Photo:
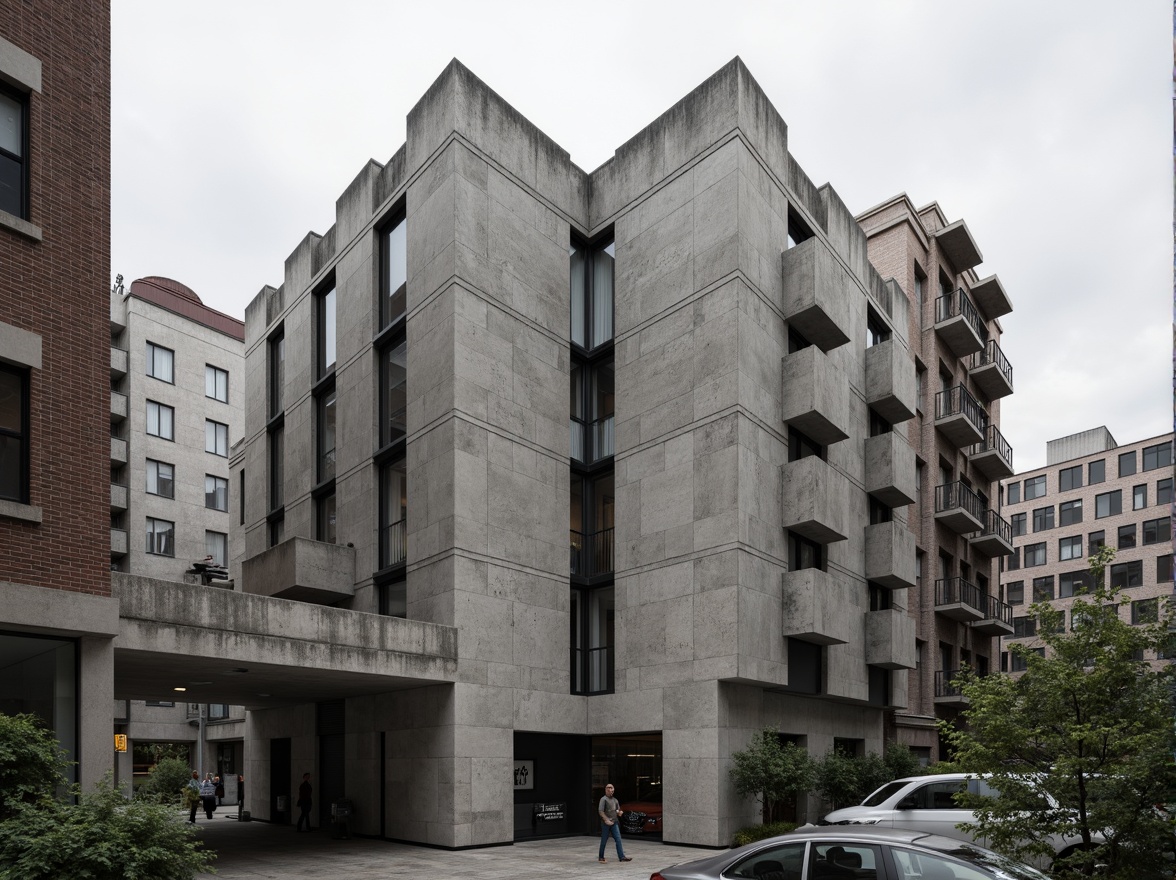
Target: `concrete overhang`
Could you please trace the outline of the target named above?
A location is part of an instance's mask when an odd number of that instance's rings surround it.
[[[264,596],[324,604],[330,604],[354,597],[355,569],[355,552],[352,547],[317,541],[295,536],[245,561],[242,572],[242,580],[248,592]]]
[[[988,319],[993,320],[1012,312],[1013,308],[1011,301],[997,275],[992,275],[972,285],[970,292],[975,303]]]
[[[933,233],[941,250],[948,258],[957,273],[961,273],[980,264],[983,260],[980,250],[963,220],[959,220]]]
[[[119,601],[119,636],[114,640],[115,698],[225,703],[257,709],[380,693],[455,681],[457,674],[457,628],[206,587],[113,573],[112,592]]]

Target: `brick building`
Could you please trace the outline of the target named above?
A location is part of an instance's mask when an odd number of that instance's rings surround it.
[[[1105,576],[1110,585],[1122,588],[1121,617],[1134,624],[1158,620],[1161,604],[1171,597],[1173,588],[1171,515],[1173,496],[1172,433],[1119,446],[1104,426],[1047,442],[1047,465],[1002,481],[1006,513],[1011,522],[1015,547],[1001,574],[1002,597],[1013,607],[1013,631],[1004,638],[1005,645],[1013,639],[1034,645],[1034,622],[1025,609],[1035,601],[1047,601],[1065,611],[1067,626],[1074,595],[1091,587],[1087,559],[1105,545],[1117,549]],[[1019,672],[1017,660],[1004,650],[1000,668]]]
[[[85,781],[96,779],[110,766],[113,687],[112,637],[118,632],[118,607],[112,596],[109,569],[110,421],[108,312],[110,180],[110,4],[85,0],[71,5],[68,16],[54,5],[5,2],[0,8],[0,259],[6,268],[0,281],[0,650],[6,660],[0,682],[0,711],[36,713],[55,731]]]
[[[909,602],[916,624],[917,668],[908,674],[907,705],[893,714],[894,738],[914,748],[924,761],[946,758],[936,727],[937,720],[954,720],[965,703],[952,678],[965,664],[983,675],[996,670],[999,635],[1012,633],[1011,608],[999,598],[998,559],[1012,551],[1011,527],[1000,509],[998,480],[1013,474],[1013,450],[1000,431],[1000,401],[1013,392],[1013,369],[1000,348],[1001,319],[1013,306],[997,275],[982,276],[975,270],[982,262],[981,252],[964,221],[949,222],[938,203],[917,208],[902,194],[857,216],[868,237],[870,261],[883,276],[892,277],[910,298],[909,333],[917,380],[917,414],[906,426],[906,437],[916,456],[915,505],[909,521],[913,533],[917,584]]]

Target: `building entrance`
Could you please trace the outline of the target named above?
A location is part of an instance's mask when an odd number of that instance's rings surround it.
[[[607,783],[613,784],[622,810],[621,834],[660,837],[662,833],[662,733],[653,734],[593,737],[591,749],[591,808],[592,830],[598,830],[597,806]]]

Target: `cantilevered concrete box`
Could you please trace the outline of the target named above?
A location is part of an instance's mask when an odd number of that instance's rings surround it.
[[[889,521],[865,526],[865,576],[867,580],[890,589],[910,588],[916,586],[916,545],[914,533],[898,521]]]
[[[902,436],[894,432],[888,432],[865,439],[865,490],[889,507],[900,507],[914,503],[916,497],[915,452]]]
[[[846,521],[849,495],[849,484],[846,477],[817,456],[809,456],[782,466],[782,495],[783,527],[821,544],[828,544],[847,539]]]
[[[331,604],[354,596],[355,572],[355,552],[351,547],[325,543],[301,537],[293,537],[244,562],[242,576],[244,592],[255,594],[322,604]]]
[[[903,609],[893,608],[866,612],[866,664],[891,669],[913,669],[916,665],[916,635],[915,620]]]
[[[988,319],[996,319],[1011,312],[1013,308],[1011,301],[997,275],[992,275],[973,284],[971,291],[973,300]]]
[[[852,584],[836,575],[817,569],[805,569],[782,574],[782,635],[822,645],[843,644],[849,641],[853,631],[853,616],[860,613],[854,600]]]
[[[843,372],[815,344],[782,359],[782,420],[822,445],[829,445],[848,438],[849,414],[849,385]]]
[[[806,240],[782,253],[784,315],[787,321],[810,341],[826,352],[849,341],[849,305],[852,299],[848,292],[856,287],[846,271],[820,239],[815,237]]]
[[[894,338],[868,348],[866,352],[866,382],[865,393],[866,403],[890,423],[897,424],[908,420],[914,416],[917,403],[917,383],[914,362],[904,348]]]

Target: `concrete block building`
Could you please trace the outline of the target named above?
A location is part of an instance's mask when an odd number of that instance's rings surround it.
[[[998,636],[1012,634],[1012,610],[999,596],[999,560],[1013,551],[1011,526],[1000,506],[999,480],[1013,475],[1013,449],[1000,431],[1000,401],[1013,393],[1013,369],[1000,346],[1001,318],[1012,311],[1012,303],[997,275],[980,274],[981,252],[963,219],[950,222],[937,202],[917,209],[904,193],[859,214],[857,220],[866,233],[871,264],[908,294],[907,331],[916,374],[915,415],[906,425],[907,441],[915,456],[914,507],[908,520],[912,535],[916,586],[909,599],[916,635],[916,668],[908,674],[907,704],[892,715],[891,737],[913,748],[924,762],[947,758],[936,727],[939,720],[953,721],[966,703],[953,678],[964,665],[983,675],[997,670]]]
[[[231,554],[242,597],[316,614],[402,640],[411,624],[440,639],[436,662],[410,664],[410,674],[266,707],[273,694],[251,700],[245,743],[263,817],[304,769],[357,803],[357,831],[451,847],[493,844],[535,834],[589,830],[604,782],[613,781],[622,799],[661,801],[665,840],[725,846],[734,830],[759,818],[729,783],[730,756],[767,725],[819,755],[832,748],[880,750],[895,711],[907,742],[935,753],[934,718],[947,711],[935,684],[963,664],[987,665],[1009,615],[996,599],[995,556],[1012,549],[1007,525],[989,500],[1012,455],[995,428],[1012,373],[999,354],[997,318],[1012,308],[996,278],[977,279],[978,251],[965,225],[900,197],[855,219],[830,185],[814,185],[788,152],[788,127],[737,58],[617,150],[591,174],[455,60],[408,115],[407,142],[386,164],[368,163],[337,201],[335,226],[307,236],[288,257],[281,286],[264,288],[246,310],[245,435],[230,464],[245,501]],[[991,363],[1008,383],[987,384]]]
[[[111,569],[162,580],[228,587],[230,516],[229,453],[243,429],[244,322],[205,306],[194,291],[170,278],[146,277],[112,290],[110,307],[111,439]],[[170,700],[120,700],[115,707],[115,731],[128,736],[128,750],[116,756],[119,782],[145,777],[151,766],[144,747],[161,743],[188,745],[193,768],[213,770],[227,779],[234,796],[242,755],[244,710],[221,703],[189,704],[180,693]]]
[[[1014,553],[1006,559],[1001,576],[1002,597],[1014,608],[1013,632],[1004,637],[1001,666],[1004,671],[1019,672],[1023,663],[1008,653],[1007,644],[1014,640],[1036,647],[1034,621],[1027,613],[1027,605],[1046,600],[1066,613],[1067,626],[1071,623],[1070,607],[1076,594],[1092,587],[1087,560],[1103,546],[1115,547],[1116,554],[1104,576],[1111,586],[1122,588],[1119,616],[1135,625],[1156,621],[1173,590],[1171,518],[1173,496],[1172,433],[1120,445],[1104,426],[1047,442],[1047,465],[1002,481],[1005,505],[1014,534]]]

